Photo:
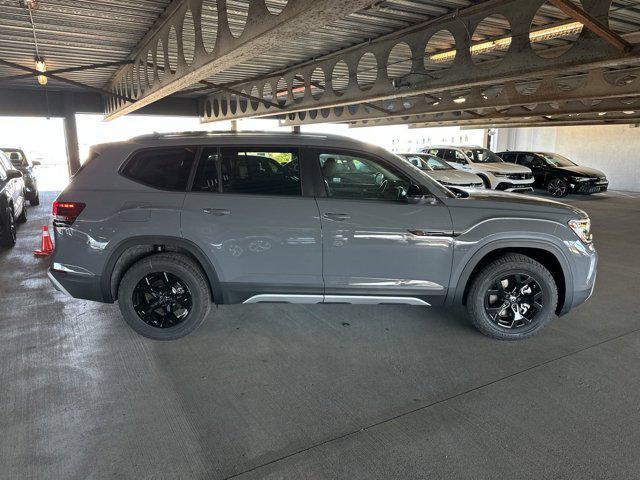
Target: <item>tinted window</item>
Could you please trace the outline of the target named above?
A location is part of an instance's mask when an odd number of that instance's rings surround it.
[[[121,173],[126,177],[143,184],[156,188],[168,190],[182,191],[186,190],[188,179],[195,157],[196,148],[180,148],[147,150],[136,153],[127,163]]]
[[[204,149],[200,158],[198,170],[192,190],[197,191],[219,192],[220,190],[218,168],[219,170],[219,161],[218,147],[212,148]]]
[[[507,162],[516,163],[517,154],[512,152],[504,152],[499,154],[500,158]]]
[[[23,154],[20,150],[10,149],[4,149],[3,151],[9,159],[15,168],[26,166],[25,158]]]
[[[521,153],[518,157],[518,162],[519,164],[530,168],[540,163],[538,160],[536,163],[536,156],[532,154],[526,153]]]
[[[405,199],[410,183],[407,177],[393,167],[377,160],[366,157],[337,152],[321,152],[319,158],[328,197],[334,198],[353,199],[384,200],[396,201]]]
[[[472,149],[466,149],[465,153],[473,162],[484,163],[499,163],[503,160],[494,153],[487,149],[481,148],[474,148]]]
[[[222,191],[226,193],[236,193],[274,195],[289,195],[298,196],[302,194],[301,183],[299,172],[299,154],[297,149],[278,148],[256,149],[222,148],[220,169],[222,182]]]

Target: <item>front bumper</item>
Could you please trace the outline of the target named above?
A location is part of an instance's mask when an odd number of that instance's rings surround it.
[[[496,190],[509,192],[522,193],[528,193],[533,192],[532,185],[524,185],[516,184],[508,182],[501,182],[496,186]]]
[[[572,188],[573,193],[584,194],[598,193],[603,192],[608,190],[609,181],[598,181],[580,182],[571,183],[570,185]]]

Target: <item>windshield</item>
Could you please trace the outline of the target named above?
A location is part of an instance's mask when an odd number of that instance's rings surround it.
[[[504,162],[499,156],[487,149],[481,148],[472,148],[470,149],[463,149],[464,153],[475,163],[499,163]]]
[[[538,154],[549,164],[554,166],[567,167],[576,166],[576,164],[570,160],[560,155],[556,154],[542,153]]]
[[[451,170],[454,168],[441,159],[435,156],[427,154],[406,154],[401,156],[419,169],[428,171]]]
[[[24,154],[20,150],[4,148],[0,150],[2,150],[10,160],[14,167],[19,167],[23,165],[24,158]]]

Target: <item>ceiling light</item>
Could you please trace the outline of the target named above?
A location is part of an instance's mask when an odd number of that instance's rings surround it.
[[[454,103],[458,103],[458,104],[467,102],[465,97],[458,97],[453,100]]]
[[[36,70],[43,73],[47,71],[47,68],[46,63],[43,59],[41,60],[36,60],[35,63],[35,70]],[[43,75],[38,75],[37,78],[39,84],[43,86],[47,84],[48,80],[47,76]]]
[[[548,40],[578,34],[582,31],[583,24],[579,22],[573,22],[565,24],[533,31],[529,33],[530,42],[534,43]],[[504,38],[473,44],[470,48],[471,55],[477,55],[490,52],[509,49],[513,37],[509,36]],[[428,59],[434,63],[451,61],[456,57],[456,50],[454,49],[429,56]]]

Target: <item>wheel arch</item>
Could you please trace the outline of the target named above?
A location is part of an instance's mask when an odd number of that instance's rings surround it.
[[[559,315],[566,314],[573,300],[573,283],[570,265],[564,254],[558,247],[551,243],[543,241],[497,241],[484,246],[475,253],[467,263],[457,279],[451,279],[454,283],[454,294],[448,298],[447,303],[452,304],[465,304],[471,282],[477,273],[486,265],[495,259],[508,253],[520,253],[536,260],[548,269],[556,281],[558,289],[558,306],[555,312]]]
[[[175,252],[184,254],[194,260],[203,271],[208,281],[210,292],[215,303],[222,303],[223,299],[219,278],[213,266],[205,254],[197,245],[190,241],[182,238],[167,236],[141,236],[128,239],[118,244],[110,255],[102,274],[101,281],[101,290],[106,301],[111,302],[117,300],[117,292],[119,284],[126,271],[137,261],[147,256],[162,252]]]

